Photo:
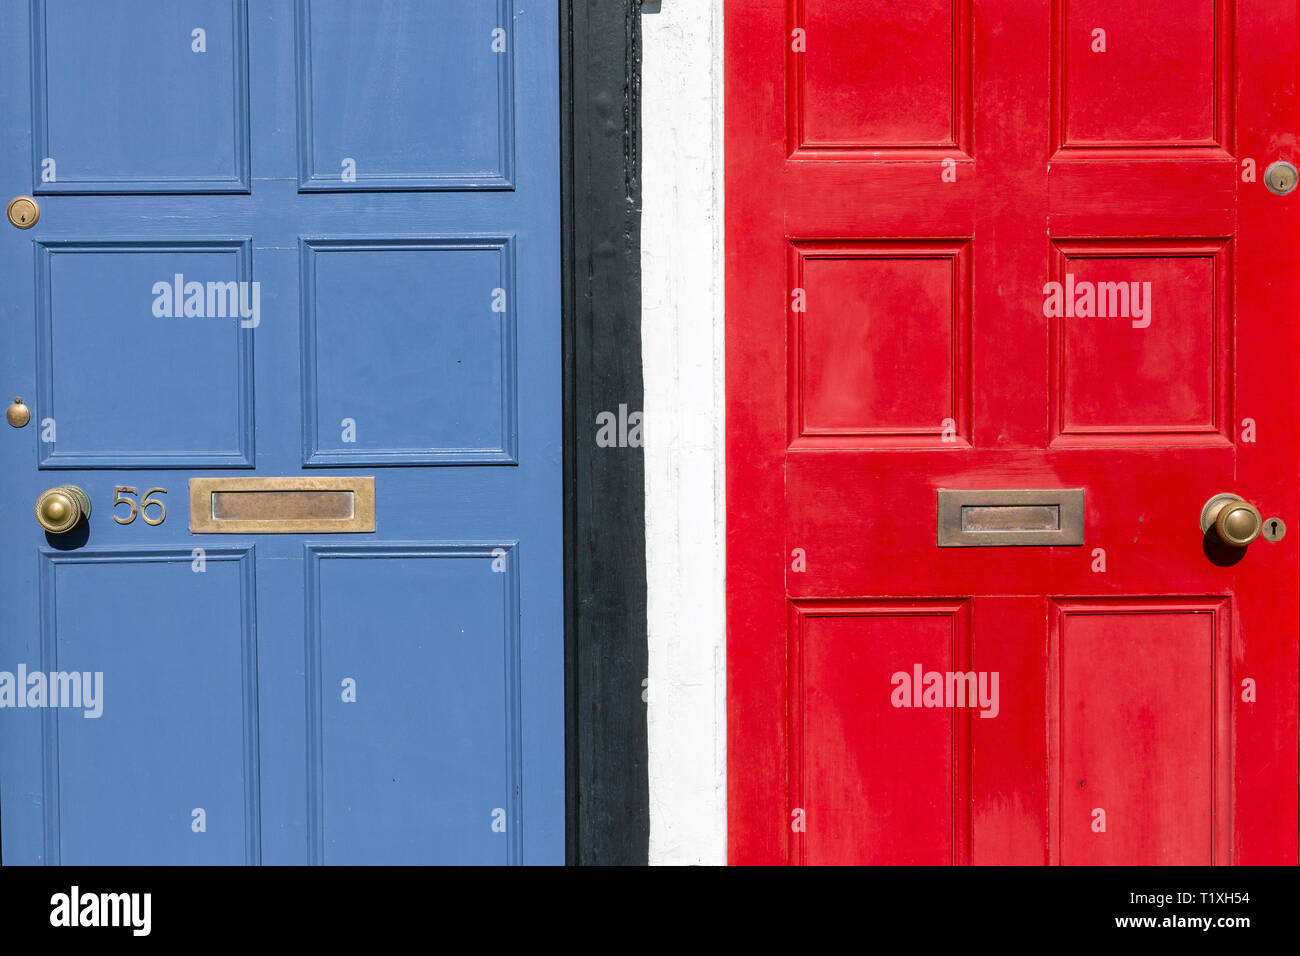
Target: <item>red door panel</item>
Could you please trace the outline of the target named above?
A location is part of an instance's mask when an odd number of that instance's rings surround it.
[[[969,753],[966,712],[922,706],[922,681],[913,681],[914,670],[923,660],[944,672],[966,672],[969,653],[969,613],[964,603],[911,601],[873,602],[799,602],[792,605],[790,660],[792,767],[791,863],[946,864],[965,861],[968,850]],[[890,698],[862,694],[870,686],[891,686]]]
[[[1050,353],[1051,444],[1129,444],[1146,437],[1152,446],[1186,443],[1231,445],[1232,354],[1231,247],[1227,239],[1194,242],[1165,240],[1053,241],[1051,277],[1066,291],[1079,287],[1073,302],[1090,313],[1053,316],[1049,325]]]
[[[789,341],[792,422],[790,438],[792,447],[858,447],[864,444],[879,446],[940,437],[945,419],[953,419],[953,434],[962,435],[968,419],[969,261],[966,243],[883,242],[792,242],[792,297],[804,292],[800,311],[791,310]],[[869,325],[861,320],[868,307],[875,318]]]
[[[1226,727],[1230,704],[1228,649],[1232,643],[1227,602],[1212,599],[1201,601],[1054,601],[1049,668],[1049,756],[1055,788],[1048,812],[1055,838],[1049,848],[1056,862],[1068,864],[1208,865],[1227,860],[1229,738]]]
[[[1297,854],[1297,533],[1232,549],[1200,530],[1201,509],[1215,493],[1232,492],[1298,530],[1300,419],[1297,410],[1300,192],[1277,196],[1262,183],[1269,163],[1296,158],[1297,8],[1287,0],[1195,0],[1170,11],[1135,0],[961,0],[907,3],[813,0],[766,4],[727,0],[728,755],[730,854],[735,863],[1295,863]],[[939,490],[1084,489],[1082,545],[939,547]],[[899,706],[894,678],[917,669],[951,683],[999,680],[995,716],[942,695],[934,706]]]
[[[1233,0],[1183,0],[1176,9],[1136,0],[1058,0],[1053,6],[1056,133],[1055,147],[1188,147],[1194,145],[1220,150],[1231,134],[1228,112],[1232,107]]]
[[[911,3],[905,17],[899,18],[896,0],[792,0],[793,22],[804,31],[804,49],[798,52],[791,43],[792,67],[798,79],[791,87],[794,148],[800,150],[873,148],[950,147],[963,142],[966,90],[952,83],[951,64],[969,48],[963,31],[969,20],[964,15],[954,25],[953,2],[938,0]],[[909,70],[879,70],[881,56],[896,62],[911,62]],[[890,23],[890,30],[877,31],[880,23]]]

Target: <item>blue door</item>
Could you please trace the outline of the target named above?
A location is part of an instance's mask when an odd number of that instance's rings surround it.
[[[553,0],[2,0],[0,190],[20,200],[0,227],[3,320],[0,533],[0,843],[5,864],[561,863],[563,859],[563,680],[558,18]]]

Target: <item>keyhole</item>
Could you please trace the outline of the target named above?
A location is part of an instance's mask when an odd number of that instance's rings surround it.
[[[1275,535],[1277,534],[1277,527],[1278,523],[1276,520],[1271,523],[1271,533]]]

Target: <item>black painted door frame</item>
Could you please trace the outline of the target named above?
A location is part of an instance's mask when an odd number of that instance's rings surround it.
[[[645,865],[648,860],[649,815],[646,706],[642,693],[647,672],[647,639],[643,452],[641,447],[598,447],[596,421],[600,412],[643,409],[640,264],[640,140],[641,0],[561,0],[561,62],[564,295],[567,860],[578,865]]]

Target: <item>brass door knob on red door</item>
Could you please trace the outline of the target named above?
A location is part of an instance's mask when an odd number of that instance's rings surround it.
[[[1200,524],[1203,533],[1208,535],[1212,531],[1223,543],[1233,547],[1245,547],[1259,537],[1263,528],[1263,519],[1258,509],[1237,495],[1225,493],[1213,496],[1203,507]]]

